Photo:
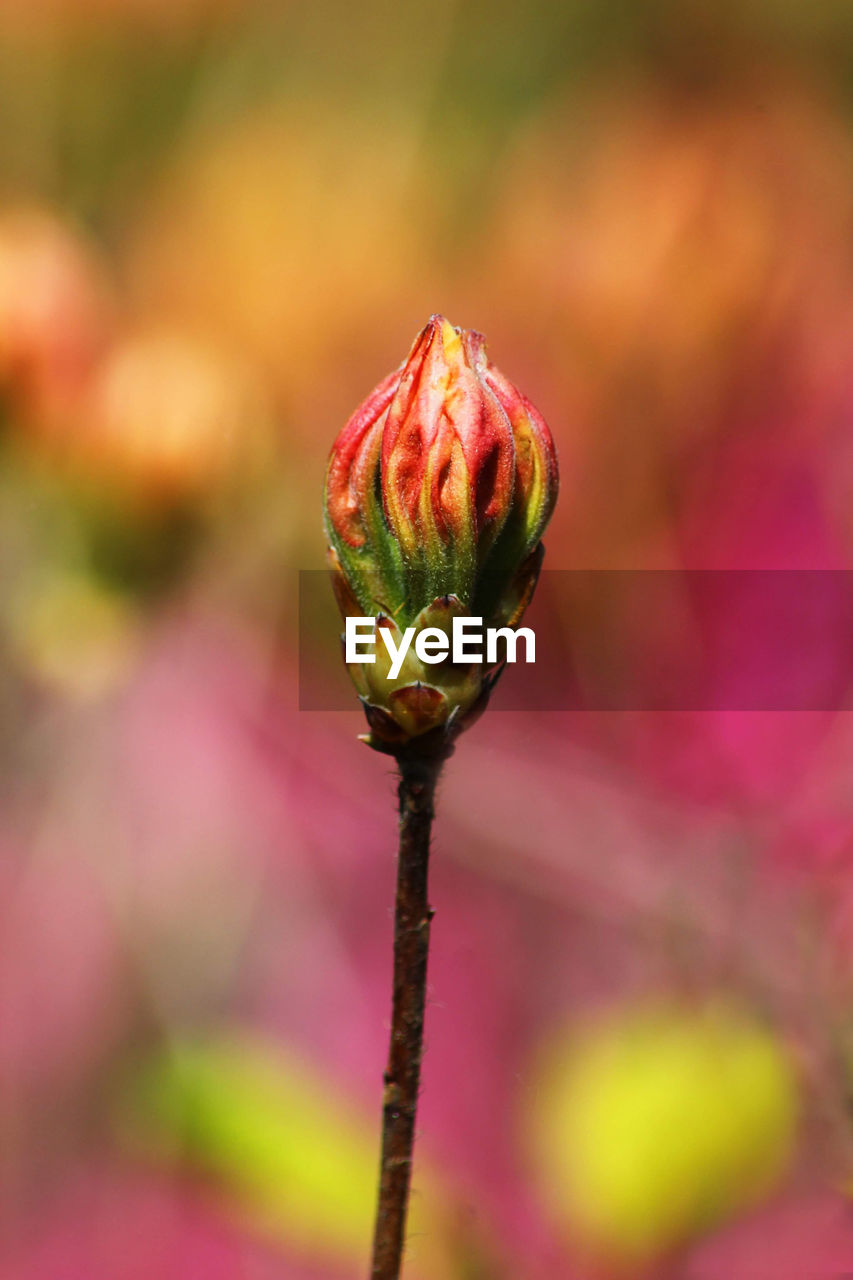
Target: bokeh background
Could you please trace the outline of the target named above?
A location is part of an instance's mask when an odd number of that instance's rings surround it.
[[[359,400],[400,360],[432,311],[487,333],[493,358],[543,411],[557,440],[564,479],[546,550],[552,569],[849,568],[853,533],[853,14],[844,0],[614,3],[242,3],[238,0],[3,0],[0,22],[0,1274],[6,1280],[348,1280],[366,1273],[388,1015],[395,822],[389,765],[359,745],[360,713],[299,712],[297,572],[324,564],[319,494],[329,444]],[[796,1279],[853,1275],[853,989],[853,722],[847,712],[583,713],[493,711],[462,740],[442,786],[432,888],[435,920],[409,1280]],[[714,598],[711,635],[745,636],[735,588]],[[595,647],[602,623],[593,602],[570,619],[577,644]]]

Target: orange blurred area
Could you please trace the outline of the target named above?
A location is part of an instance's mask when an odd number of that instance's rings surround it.
[[[430,293],[440,289],[441,256],[425,259],[422,246],[434,231],[436,195],[417,163],[419,132],[403,120],[346,119],[322,106],[299,103],[251,115],[228,130],[195,142],[142,214],[130,244],[130,275],[139,304],[149,311],[166,311],[188,324],[206,324],[261,362],[294,428],[312,440],[318,419],[339,408],[341,382],[358,397],[365,367],[381,368],[389,347],[388,331],[411,329],[420,319]],[[331,367],[337,371],[334,389],[325,373]]]
[[[430,314],[485,333],[491,357],[548,420],[560,455],[561,497],[545,537],[547,569],[633,572],[621,607],[594,571],[571,598],[541,595],[538,619],[562,638],[544,654],[535,708],[490,711],[464,735],[442,781],[433,853],[434,928],[408,1280],[795,1280],[853,1274],[851,1055],[853,736],[848,688],[853,461],[853,22],[844,5],[618,3],[607,13],[583,4],[301,5],[213,0],[6,0],[0,13],[0,953],[0,1280],[353,1280],[367,1269],[389,1012],[395,817],[389,765],[361,747],[362,711],[301,711],[300,672],[315,690],[340,685],[336,621],[300,602],[299,571],[323,568],[322,477],[331,443],[356,406],[404,357]],[[619,688],[700,668],[726,672],[710,708],[554,710],[549,692],[571,686],[553,653]],[[814,574],[786,614],[823,641],[813,667],[771,672],[773,619],[749,609],[744,572]],[[786,711],[750,710],[742,690],[766,675],[833,695]],[[693,599],[678,575],[710,569],[723,575]],[[665,594],[642,590],[649,568],[673,574]]]
[[[163,35],[185,34],[204,21],[241,11],[242,0],[37,0],[33,3],[24,3],[20,0],[3,0],[2,21],[13,38],[18,39],[53,42],[58,31],[86,39],[104,25],[156,31]]]
[[[75,228],[42,207],[12,207],[4,211],[0,231],[0,376],[9,396],[16,399],[16,409],[33,430],[51,429],[72,404],[106,344],[111,322],[111,302],[106,272],[94,249]]]

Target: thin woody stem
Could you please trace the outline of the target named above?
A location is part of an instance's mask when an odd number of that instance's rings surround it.
[[[380,1182],[370,1280],[399,1280],[404,1246],[422,1052],[430,924],[433,913],[428,903],[428,861],[435,792],[443,759],[399,755],[399,852],[395,912],[392,1020],[388,1063],[384,1078],[383,1116]]]

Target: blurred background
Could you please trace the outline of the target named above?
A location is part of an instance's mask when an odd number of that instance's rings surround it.
[[[367,1269],[388,1016],[396,816],[388,763],[357,744],[361,714],[297,710],[297,571],[322,567],[321,486],[327,449],[354,406],[402,357],[432,311],[487,334],[493,358],[545,413],[561,451],[562,495],[545,543],[551,569],[847,569],[853,538],[853,11],[842,0],[612,3],[295,4],[239,0],[2,0],[0,33],[0,1278],[17,1280],[353,1280]],[[434,938],[408,1280],[794,1279],[853,1275],[853,723],[848,712],[523,713],[495,710],[462,740],[442,786],[433,868]],[[735,576],[714,596],[708,635],[744,638]],[[595,601],[570,619],[577,644],[600,643]]]

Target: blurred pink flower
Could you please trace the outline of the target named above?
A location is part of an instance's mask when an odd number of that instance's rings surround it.
[[[0,962],[0,998],[5,1014],[0,1024],[0,1112],[39,1106],[55,1091],[77,1086],[116,1044],[121,1030],[121,951],[110,908],[96,874],[72,844],[52,832],[30,852],[12,846],[3,850],[0,898],[0,927],[6,940]]]
[[[683,1271],[684,1280],[718,1280],[723,1275],[729,1280],[815,1280],[841,1280],[848,1275],[853,1264],[853,1207],[840,1195],[827,1191],[800,1198],[785,1198],[747,1221],[733,1227],[708,1242],[687,1261]]]
[[[162,1179],[104,1159],[84,1162],[61,1188],[44,1188],[36,1213],[0,1240],[0,1277],[4,1280],[107,1280],[187,1280],[202,1276],[207,1280],[350,1280],[288,1261],[278,1253],[239,1233],[197,1188]]]

